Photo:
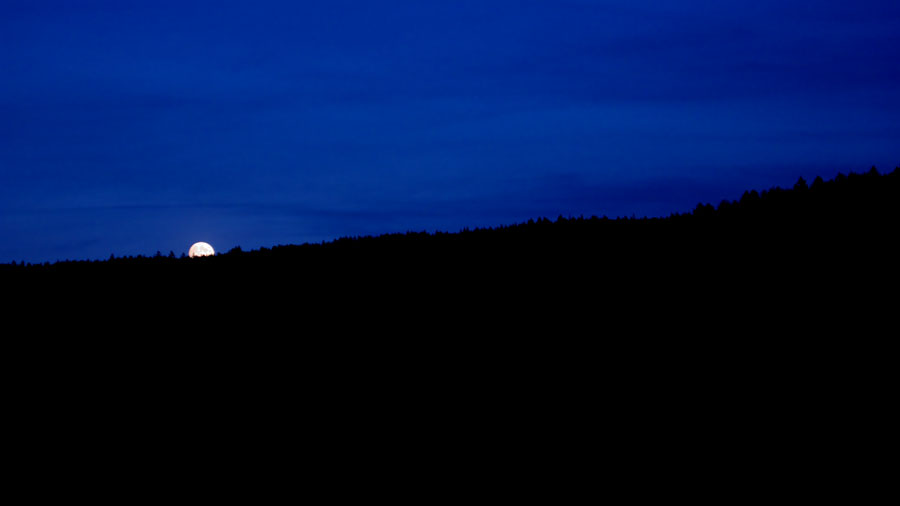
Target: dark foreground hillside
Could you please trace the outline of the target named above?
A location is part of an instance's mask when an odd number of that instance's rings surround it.
[[[737,310],[747,316],[819,310],[855,304],[877,304],[885,298],[877,295],[896,272],[892,243],[896,237],[900,203],[900,170],[881,176],[874,169],[866,174],[839,175],[834,181],[798,182],[793,188],[746,192],[739,201],[700,205],[690,213],[648,219],[542,218],[523,224],[450,233],[413,233],[342,239],[325,244],[287,246],[244,252],[238,249],[210,258],[128,257],[99,262],[61,262],[53,265],[3,266],[0,272],[15,301],[32,309],[76,307],[99,311],[110,309],[141,314],[155,321],[183,312],[202,318],[209,327],[230,319],[254,321],[253,325],[285,323],[302,328],[314,325],[364,327],[375,321],[399,330],[429,322],[477,321],[482,314],[498,325],[520,325],[549,313],[604,321],[627,313],[673,313],[695,320],[693,312]],[[760,313],[746,313],[747,305],[758,305]],[[726,328],[736,329],[739,321],[725,321]],[[640,324],[659,325],[648,316]]]
[[[787,486],[829,491],[830,496],[859,498],[865,489],[855,472],[878,476],[862,449],[877,448],[891,418],[898,271],[895,245],[900,215],[900,169],[886,175],[873,172],[746,194],[740,199],[661,219],[561,218],[451,234],[410,234],[340,240],[320,245],[285,246],[198,259],[132,258],[35,266],[2,266],[7,421],[13,444],[23,446],[17,469],[42,469],[50,460],[73,478],[54,483],[74,492],[85,486],[86,458],[103,459],[103,491],[114,482],[133,492],[147,489],[139,475],[154,477],[146,495],[171,497],[184,484],[255,501],[288,484],[306,496],[471,497],[484,486],[554,501],[600,488],[607,497],[771,497]],[[41,474],[19,474],[24,483]]]
[[[516,225],[439,234],[415,233],[341,239],[325,244],[287,246],[244,252],[238,249],[209,258],[142,257],[31,266],[2,266],[3,285],[10,299],[6,318],[26,323],[28,329],[52,335],[121,335],[118,346],[145,339],[148,354],[175,346],[184,353],[268,353],[268,345],[286,352],[269,358],[312,356],[316,350],[338,351],[344,360],[405,356],[417,350],[441,358],[460,353],[508,354],[569,353],[569,347],[611,351],[653,342],[647,352],[663,358],[670,353],[707,353],[710,338],[718,345],[755,347],[776,342],[782,351],[815,352],[834,336],[890,335],[883,323],[896,312],[898,271],[895,242],[900,221],[900,168],[882,176],[874,169],[864,174],[841,175],[830,181],[797,182],[792,188],[747,192],[737,201],[698,205],[693,211],[664,218],[618,219],[592,217],[540,219]],[[593,357],[576,353],[571,358]]]

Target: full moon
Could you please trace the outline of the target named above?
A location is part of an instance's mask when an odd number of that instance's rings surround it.
[[[214,250],[211,245],[205,242],[197,242],[191,246],[188,254],[191,258],[203,256],[210,256],[215,254]]]

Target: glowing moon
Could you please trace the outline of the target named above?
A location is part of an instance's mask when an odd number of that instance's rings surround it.
[[[191,258],[195,257],[206,256],[211,256],[215,254],[214,250],[211,245],[205,242],[197,242],[191,246],[188,254]]]

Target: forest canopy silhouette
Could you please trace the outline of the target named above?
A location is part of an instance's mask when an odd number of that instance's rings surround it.
[[[894,295],[900,276],[894,251],[900,213],[900,167],[885,175],[873,169],[866,173],[798,181],[792,187],[745,191],[741,199],[699,204],[691,211],[658,218],[544,217],[517,224],[447,233],[414,232],[367,237],[347,237],[319,244],[288,245],[245,251],[238,247],[213,257],[178,258],[175,253],[34,265],[0,265],[4,289],[13,301],[7,313],[41,328],[56,329],[55,363],[67,363],[67,355],[111,357],[121,352],[147,363],[178,361],[227,368],[240,356],[241,368],[264,375],[301,369],[318,372],[337,384],[347,380],[329,376],[332,367],[381,375],[387,362],[421,372],[439,362],[449,372],[455,363],[477,363],[486,370],[502,367],[528,368],[540,356],[541,369],[568,375],[573,363],[587,372],[601,359],[605,369],[626,372],[633,366],[673,372],[689,361],[707,368],[733,366],[738,359],[749,371],[757,361],[807,361],[816,354],[840,349],[844,340],[860,333],[881,333],[885,316],[893,314]],[[96,335],[124,335],[123,340],[94,342],[71,338],[75,328]],[[20,344],[39,345],[40,341],[20,340]]]
[[[898,274],[892,248],[900,215],[900,168],[885,176],[873,171],[743,194],[741,198],[661,218],[541,218],[514,225],[449,233],[413,233],[339,239],[328,243],[232,251],[212,257],[177,258],[175,254],[2,267],[4,287],[26,310],[9,313],[29,331],[55,329],[50,339],[17,336],[9,341],[26,413],[50,411],[37,427],[55,435],[59,419],[86,435],[96,431],[133,438],[135,422],[148,425],[140,434],[171,430],[166,439],[196,446],[196,435],[181,420],[197,416],[213,448],[251,426],[254,438],[276,435],[270,446],[281,449],[283,434],[305,429],[333,456],[336,443],[356,447],[375,434],[395,451],[396,441],[412,440],[417,448],[430,438],[458,437],[478,448],[497,448],[497,434],[507,434],[503,453],[530,452],[536,434],[577,450],[599,430],[610,434],[602,443],[630,459],[661,452],[678,457],[725,446],[742,457],[760,446],[768,457],[783,446],[818,456],[848,420],[870,425],[891,417],[866,415],[869,406],[884,406],[892,353],[870,353],[870,342],[857,336],[878,336],[884,327],[866,328],[891,314]],[[115,423],[99,423],[82,413],[107,413]],[[179,422],[161,423],[147,401],[161,405],[155,411]],[[220,435],[222,420],[237,421],[236,428]]]
[[[190,259],[183,254],[178,259],[174,252],[118,257],[113,252],[107,260],[69,260],[33,265],[25,261],[0,265],[6,273],[26,271],[64,272],[85,269],[123,269],[160,266],[196,266],[239,267],[252,262],[286,264],[307,260],[326,261],[327,254],[339,257],[348,254],[389,258],[388,254],[421,253],[453,255],[464,253],[489,257],[508,248],[529,247],[515,252],[518,256],[529,257],[550,254],[566,247],[588,247],[604,254],[633,251],[637,245],[668,249],[677,244],[682,246],[742,238],[745,246],[752,247],[767,242],[767,237],[787,240],[794,246],[802,246],[800,239],[825,241],[838,240],[837,233],[853,233],[855,237],[877,240],[879,235],[891,233],[887,230],[872,228],[873,224],[893,222],[897,218],[899,167],[884,176],[873,167],[866,173],[838,174],[833,180],[825,181],[820,177],[808,184],[802,177],[790,188],[775,187],[768,190],[747,190],[739,200],[723,200],[717,205],[701,202],[692,211],[651,218],[565,217],[561,215],[552,220],[544,216],[516,224],[463,230],[455,233],[439,232],[411,232],[376,236],[346,237],[319,244],[283,245],[247,251],[238,246],[214,258]]]

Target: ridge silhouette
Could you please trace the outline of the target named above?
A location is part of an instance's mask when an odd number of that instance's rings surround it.
[[[853,228],[869,228],[866,223],[888,221],[895,217],[898,168],[883,176],[873,167],[866,173],[838,174],[835,179],[826,182],[819,176],[810,185],[801,177],[792,189],[747,190],[739,200],[722,200],[718,206],[700,202],[693,211],[655,218],[559,217],[554,220],[543,217],[516,224],[474,229],[465,228],[459,232],[410,232],[369,236],[343,237],[327,243],[277,246],[245,252],[238,246],[211,259],[188,259],[183,253],[180,259],[192,264],[213,262],[220,266],[238,266],[251,259],[272,262],[300,259],[305,255],[317,260],[324,253],[340,255],[350,251],[379,255],[391,250],[422,248],[429,252],[439,247],[453,251],[489,245],[503,247],[506,242],[545,247],[547,241],[560,241],[565,245],[593,245],[629,235],[666,237],[672,231],[734,234],[760,227],[788,236],[798,234],[808,239],[812,232],[823,233],[822,228],[844,227],[852,220],[867,220],[853,223]],[[12,267],[63,272],[87,268],[96,269],[96,264],[115,264],[115,268],[145,266],[155,263],[170,265],[176,260],[174,251],[164,255],[158,250],[155,255],[118,257],[113,253],[107,261],[63,261],[32,264],[24,262],[0,265],[4,275],[13,273]],[[640,237],[644,241],[655,237]]]
[[[829,182],[817,177],[810,185],[801,178],[791,189],[747,190],[739,200],[697,205],[693,211],[659,218],[539,218],[519,224],[446,233],[413,232],[363,237],[346,237],[322,244],[285,245],[245,252],[238,246],[227,253],[205,258],[176,258],[174,253],[91,261],[67,261],[40,265],[0,264],[0,274],[8,287],[17,287],[22,299],[44,304],[48,295],[64,305],[115,306],[120,313],[136,310],[143,304],[231,315],[305,313],[308,322],[363,326],[366,321],[451,321],[514,311],[529,319],[560,312],[586,314],[608,305],[621,315],[653,308],[679,318],[688,317],[691,298],[711,311],[727,311],[766,301],[773,312],[841,303],[876,280],[896,275],[896,262],[890,259],[900,214],[900,168],[882,176],[874,167],[865,174],[839,175]]]
[[[885,434],[894,354],[885,349],[894,334],[898,270],[893,247],[900,210],[900,169],[884,175],[873,171],[745,194],[737,201],[698,205],[692,212],[650,219],[562,218],[449,234],[414,233],[343,239],[319,245],[283,246],[188,260],[169,255],[26,266],[0,265],[4,290],[12,298],[4,313],[13,412],[27,414],[19,434],[39,433],[28,440],[34,456],[42,446],[63,447],[76,439],[163,448],[166,463],[185,446],[216,458],[225,452],[238,458],[247,450],[233,447],[234,434],[253,439],[253,447],[277,449],[300,434],[304,455],[329,469],[348,456],[382,466],[384,456],[435,453],[446,467],[471,466],[472,455],[497,452],[507,473],[523,473],[542,460],[541,475],[581,476],[585,451],[600,453],[611,463],[613,476],[635,490],[648,485],[642,466],[664,464],[652,479],[669,490],[684,483],[693,458],[711,463],[703,478],[728,487],[740,473],[762,469],[794,478],[800,468],[814,474],[844,452],[832,444],[835,434],[852,433],[854,446],[877,426]],[[787,448],[806,459],[773,459]],[[282,462],[262,452],[266,470]]]

